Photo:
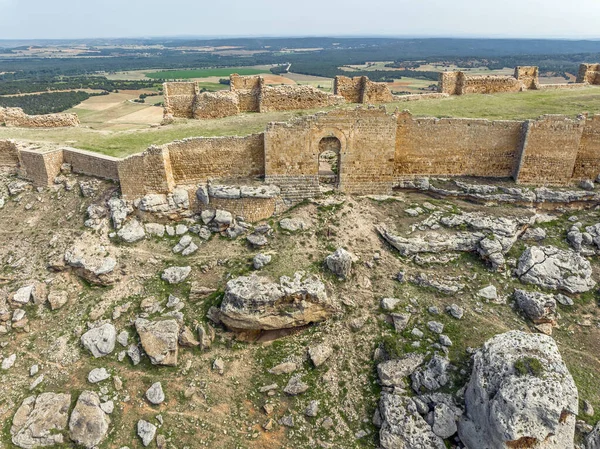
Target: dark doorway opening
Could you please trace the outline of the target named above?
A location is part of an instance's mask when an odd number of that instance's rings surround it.
[[[319,143],[319,167],[318,171],[319,183],[322,185],[332,187],[338,187],[339,183],[340,163],[340,157],[341,143],[339,139],[335,137],[324,137]]]

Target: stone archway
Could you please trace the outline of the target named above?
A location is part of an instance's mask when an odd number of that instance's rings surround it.
[[[320,185],[326,187],[339,187],[340,162],[341,142],[336,136],[329,136],[328,137],[324,137],[319,141],[318,148],[319,159],[318,160],[318,177]]]

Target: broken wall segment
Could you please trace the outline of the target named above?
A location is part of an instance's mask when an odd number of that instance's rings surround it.
[[[69,127],[78,126],[80,123],[77,115],[73,113],[62,113],[38,115],[31,115],[25,114],[21,108],[4,108],[0,107],[0,126],[4,125],[8,127],[35,128],[46,128]]]
[[[386,82],[372,82],[368,77],[364,76],[355,77],[351,78],[343,76],[336,76],[334,80],[334,94],[342,96],[347,101],[351,103],[370,104],[394,102],[395,98]]]
[[[492,75],[471,75],[461,71],[457,71],[443,72],[439,74],[438,91],[442,93],[446,93],[450,95],[459,95],[476,93],[485,94],[504,92],[517,92],[525,90],[531,90],[539,88],[539,71],[537,67],[529,66],[519,66],[515,68],[514,76]]]
[[[585,83],[593,85],[600,85],[600,64],[594,63],[595,64],[585,63],[580,65],[576,82],[579,83]]]

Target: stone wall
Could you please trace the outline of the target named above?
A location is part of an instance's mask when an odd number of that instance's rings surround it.
[[[535,66],[515,66],[514,78],[520,81],[522,85],[524,90],[533,90],[538,89],[539,85],[539,68]]]
[[[197,98],[192,109],[192,116],[196,119],[210,119],[219,118],[236,115],[240,112],[240,106],[239,97],[236,92],[226,91],[220,91],[218,92],[205,92],[200,94]]]
[[[63,148],[63,161],[71,165],[72,171],[76,173],[108,179],[117,181],[119,179],[118,168],[118,163],[120,159],[113,157],[79,149],[69,148]]]
[[[522,136],[523,123],[519,121],[492,121],[481,119],[457,119],[413,118],[409,113],[405,112],[397,115],[397,129],[395,147],[394,173],[398,179],[415,176],[445,175],[457,176],[510,177],[513,173]]]
[[[370,104],[394,102],[394,96],[386,83],[370,81],[368,77],[364,76],[355,77],[351,78],[343,76],[336,76],[334,80],[334,94],[342,96],[347,101],[353,103]]]
[[[79,120],[76,114],[70,113],[62,113],[39,115],[31,115],[25,114],[21,108],[4,108],[0,107],[0,126],[4,125],[7,127],[41,128],[74,127],[80,124]]]
[[[395,143],[396,123],[395,117],[379,109],[356,109],[354,110],[335,110],[297,119],[289,123],[269,123],[265,133],[265,181],[280,186],[284,196],[290,194],[295,196],[306,191],[306,185],[310,186],[309,191],[318,186],[319,164],[319,144],[323,138],[337,138],[340,142],[338,190],[348,193],[383,193],[391,191],[393,180],[393,164]]]
[[[596,179],[600,174],[600,115],[596,115],[586,120],[581,139],[573,172],[572,178],[576,180],[589,179]]]
[[[19,156],[16,142],[12,140],[0,140],[0,166],[16,167],[19,163]]]
[[[261,89],[259,100],[259,112],[267,112],[292,110],[311,109],[339,105],[345,103],[344,98],[340,96],[331,94],[311,86],[304,85],[298,86],[285,85],[273,87],[266,86]]]
[[[439,73],[438,91],[442,93],[446,93],[450,95],[459,95],[476,93],[483,94],[506,92],[518,92],[524,90],[537,89],[539,84],[538,73],[538,68],[530,66],[521,66],[515,68],[514,76],[486,75],[470,75],[462,71],[446,72]]]
[[[561,185],[569,183],[572,177],[585,123],[582,119],[574,120],[561,116],[545,116],[537,120],[526,122],[526,134],[524,139],[519,162],[514,175],[515,180],[521,184],[538,184]]]
[[[600,85],[600,64],[591,64],[585,63],[580,65],[578,75],[576,82],[579,83],[586,83],[594,85]]]
[[[193,82],[166,82],[163,84],[164,104],[164,115],[181,118],[192,118],[193,116],[194,106],[199,89],[197,83]]]
[[[207,209],[218,209],[227,210],[235,216],[243,217],[247,222],[254,222],[270,218],[276,212],[276,198],[248,198],[232,199],[212,198],[208,206],[201,205],[200,210]]]
[[[200,181],[204,181],[208,178],[244,178],[264,175],[264,134],[254,134],[243,137],[236,136],[207,138],[203,137],[187,139],[166,144],[165,148],[169,154],[172,174],[175,184],[194,184]]]
[[[33,182],[34,187],[45,187],[51,185],[60,172],[61,166],[63,162],[63,153],[62,149],[42,149],[35,147],[28,148],[24,147],[19,149],[20,171],[21,176]]]
[[[122,195],[126,197],[136,198],[151,193],[156,193],[165,194],[171,192],[175,186],[171,166],[170,158],[168,149],[164,147],[152,146],[142,153],[133,155],[119,161],[117,166]]]

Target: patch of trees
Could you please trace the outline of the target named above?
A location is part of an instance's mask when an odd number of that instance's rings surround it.
[[[133,81],[125,80],[109,80],[105,77],[99,76],[79,76],[75,77],[53,76],[47,76],[42,73],[37,74],[22,72],[9,73],[0,76],[0,95],[10,95],[28,93],[63,90],[94,89],[112,92],[123,89],[128,90],[136,90],[156,87],[163,80],[137,80]]]
[[[95,95],[103,95],[101,94],[91,94],[81,91],[71,91],[67,92],[56,92],[18,96],[6,97],[0,97],[0,107],[15,107],[22,108],[25,113],[32,115],[37,115],[62,112],[69,109]]]

